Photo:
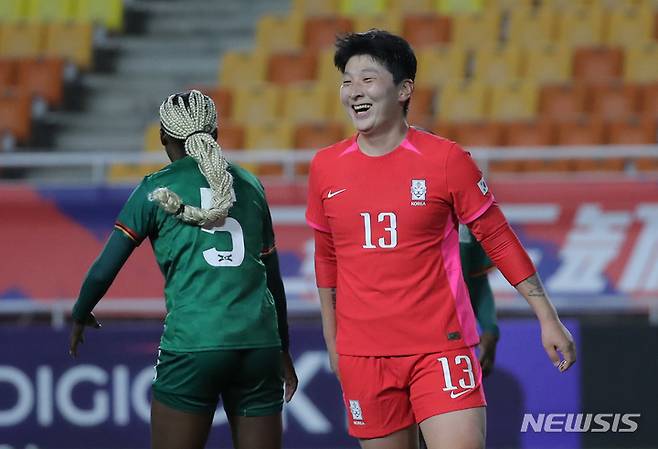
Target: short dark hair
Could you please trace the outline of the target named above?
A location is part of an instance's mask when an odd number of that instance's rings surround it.
[[[336,49],[334,56],[334,65],[344,74],[346,65],[350,58],[356,55],[368,55],[380,63],[392,74],[394,83],[398,84],[405,79],[415,80],[417,61],[413,50],[409,43],[401,37],[380,29],[371,29],[365,32],[357,33],[349,33],[338,36],[335,43]],[[409,99],[404,104],[405,114],[408,109]]]

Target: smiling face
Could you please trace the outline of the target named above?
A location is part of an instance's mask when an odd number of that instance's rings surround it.
[[[346,64],[340,91],[341,102],[350,116],[356,129],[362,134],[369,134],[389,128],[404,120],[404,103],[409,97],[413,88],[413,81],[404,79],[398,86],[394,82],[393,76],[384,66],[369,55],[353,55]]]

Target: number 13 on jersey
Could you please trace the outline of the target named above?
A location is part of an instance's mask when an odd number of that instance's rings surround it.
[[[365,243],[361,246],[366,249],[371,249],[382,248],[386,249],[395,248],[397,245],[397,218],[394,212],[382,212],[377,215],[377,222],[385,224],[384,232],[385,232],[384,236],[378,238],[377,243],[378,245],[373,244],[371,218],[371,214],[368,212],[364,212],[360,214],[364,221]]]

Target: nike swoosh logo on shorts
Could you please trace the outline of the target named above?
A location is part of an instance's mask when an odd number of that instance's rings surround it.
[[[450,397],[453,399],[457,398],[471,391],[472,391],[472,389],[469,389],[456,393],[453,391],[450,392]]]
[[[327,197],[328,199],[333,197],[341,193],[342,193],[348,189],[340,189],[342,190],[338,190],[334,192],[333,192],[330,190],[327,195]]]

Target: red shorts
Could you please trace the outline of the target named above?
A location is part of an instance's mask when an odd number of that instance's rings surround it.
[[[340,355],[338,365],[344,401],[347,411],[349,434],[357,438],[375,438],[385,436],[436,415],[464,409],[486,406],[480,365],[472,347],[468,347],[449,351],[409,356],[377,357],[352,356]]]

